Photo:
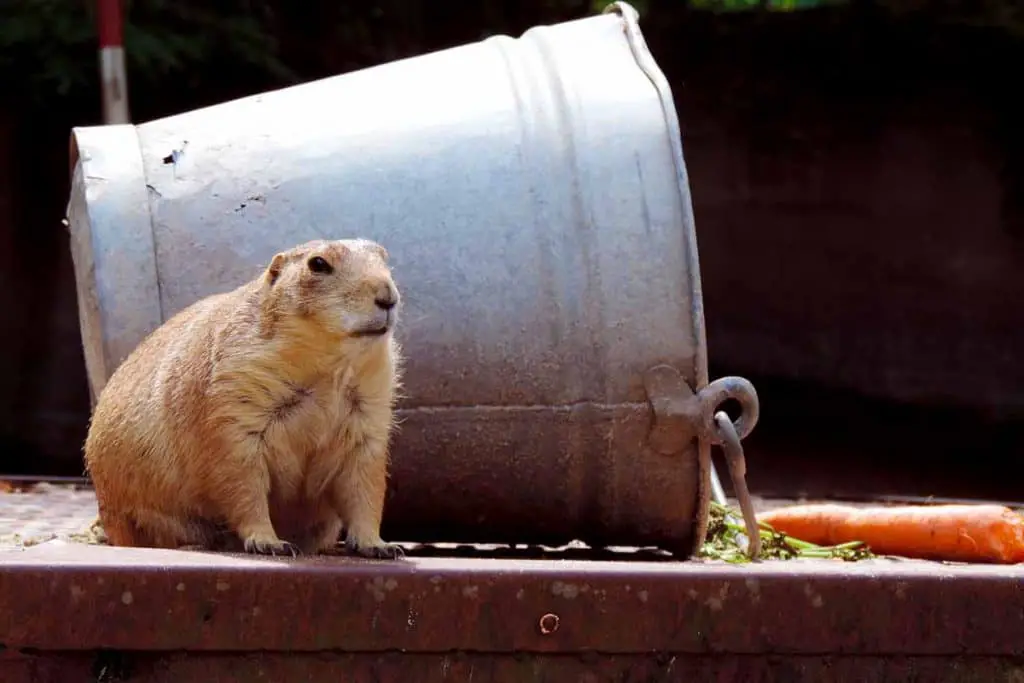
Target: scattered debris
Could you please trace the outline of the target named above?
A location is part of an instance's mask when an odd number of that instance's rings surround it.
[[[67,533],[51,533],[34,536],[24,536],[18,533],[0,535],[0,546],[26,548],[55,540],[59,540],[94,545],[108,545],[107,538],[98,518],[82,531]]]
[[[236,213],[240,212],[246,208],[249,202],[265,203],[266,200],[264,195],[260,194],[251,194],[246,197],[246,202],[241,202],[235,210]]]
[[[766,524],[760,523],[761,548],[757,560],[817,559],[834,559],[848,561],[855,561],[874,557],[863,542],[857,541],[831,546],[822,546],[797,539],[776,531]],[[739,563],[751,561],[739,539],[745,534],[745,528],[731,520],[737,518],[737,513],[726,506],[711,501],[707,539],[698,554],[700,558]]]

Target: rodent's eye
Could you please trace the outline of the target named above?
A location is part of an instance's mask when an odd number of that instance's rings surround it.
[[[308,260],[307,264],[310,270],[316,273],[325,274],[329,274],[333,272],[333,268],[323,257],[315,256]]]

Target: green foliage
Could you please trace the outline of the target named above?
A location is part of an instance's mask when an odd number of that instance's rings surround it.
[[[179,89],[216,91],[228,72],[262,75],[260,82],[297,80],[279,57],[278,40],[287,41],[289,62],[307,78],[357,68],[499,33],[515,33],[531,25],[603,11],[612,0],[548,0],[525,2],[430,3],[425,0],[381,0],[369,3],[340,0],[217,0],[124,0],[124,33],[129,80],[133,91],[157,88],[170,79],[180,79]],[[6,98],[51,107],[61,98],[97,96],[98,74],[95,13],[92,0],[0,0],[0,79]],[[1024,37],[1024,0],[981,0],[969,3],[950,3],[945,0],[866,0],[869,4],[893,17],[919,17],[936,24],[953,23],[995,28]],[[786,12],[848,3],[852,0],[629,0],[640,13],[645,31],[653,35],[691,9],[714,14],[749,11]]]
[[[997,29],[1018,39],[1024,37],[1024,0],[977,0],[970,2],[947,2],[943,0],[884,0],[881,5],[893,16],[933,16],[937,22],[947,24],[957,24],[982,28]]]
[[[642,19],[647,13],[649,5],[648,0],[627,0],[628,4],[629,4],[636,9]],[[591,0],[591,9],[596,14],[602,13],[607,6],[612,4],[613,0]]]
[[[95,26],[82,4],[66,0],[6,0],[0,22],[0,80],[10,92],[39,88],[64,94],[89,81],[92,74],[86,74],[82,67],[83,57],[92,71],[96,70],[95,41]]]
[[[936,24],[957,24],[977,27],[998,29],[1017,37],[1024,37],[1024,0],[981,0],[976,2],[952,3],[942,0],[878,0],[870,4],[894,18],[915,16],[926,18]],[[762,10],[778,12],[788,12],[851,4],[850,0],[687,0],[687,4],[691,9],[719,12]]]
[[[809,559],[856,561],[875,557],[862,542],[857,541],[831,546],[821,546],[798,539],[776,531],[768,525],[760,523],[761,548],[757,560],[770,560]],[[697,555],[702,558],[737,563],[749,562],[746,547],[746,529],[737,521],[743,517],[739,510],[720,505],[712,501],[710,505],[708,529],[705,542]]]
[[[126,22],[124,31],[126,54],[139,71],[158,78],[200,65],[209,66],[213,58],[225,56],[238,63],[251,65],[284,78],[289,75],[286,68],[276,57],[276,43],[273,36],[271,4],[261,0],[236,0],[216,3],[215,10],[202,0],[189,2],[162,0],[129,0],[125,5]]]
[[[128,0],[124,5],[124,35],[127,67],[133,79],[156,81],[176,74],[201,73],[212,65],[223,66],[225,62],[247,65],[284,77],[289,73],[276,57],[276,47],[269,26],[271,15],[267,4],[256,0],[221,0],[214,9],[201,0]],[[9,92],[40,101],[52,100],[54,95],[65,96],[96,88],[98,79],[97,31],[94,4],[80,0],[0,0],[0,80]]]
[[[694,9],[727,12],[761,9],[771,11],[788,12],[816,8],[829,5],[846,4],[847,0],[690,0],[689,5]]]

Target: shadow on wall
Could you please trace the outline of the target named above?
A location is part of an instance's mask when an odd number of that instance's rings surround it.
[[[0,447],[3,453],[0,472],[77,476],[82,474],[81,449],[89,413],[89,399],[80,340],[72,261],[66,232],[61,223],[67,196],[66,147],[62,126],[40,121],[28,131],[0,111],[0,317],[7,334],[0,336]],[[65,144],[58,146],[46,142],[64,138]]]
[[[693,16],[673,39],[673,57],[660,60],[677,88],[700,246],[712,375],[740,373],[756,381],[762,396],[763,420],[751,440],[751,482],[754,489],[807,490],[817,495],[852,490],[1014,498],[1024,432],[1024,321],[1017,304],[1024,296],[1024,131],[1019,126],[1024,107],[1006,88],[1004,65],[1024,59],[1024,42],[981,30],[890,21],[852,11],[843,22],[828,22],[823,13],[735,18],[727,32]]]
[[[1011,497],[1024,433],[1024,356],[1015,352],[1024,338],[1024,319],[1013,304],[1024,295],[1022,187],[1022,105],[1012,100],[1002,72],[1023,57],[1021,44],[974,29],[889,21],[847,10],[711,20],[706,14],[662,14],[656,2],[642,24],[652,50],[673,84],[683,128],[700,244],[712,375],[741,374],[756,382],[762,399],[763,420],[749,442],[751,483],[755,491],[874,491]],[[79,475],[88,404],[67,238],[60,222],[67,196],[67,128],[96,114],[21,124],[13,136],[0,128],[0,309],[7,330],[0,353],[0,435],[21,442],[0,469]],[[152,109],[135,113],[142,120],[196,106],[170,83],[164,91],[138,95]],[[316,63],[317,76],[350,67],[334,46],[331,58]],[[444,34],[432,48],[479,39],[467,29],[466,35]],[[975,468],[982,459],[996,467]]]

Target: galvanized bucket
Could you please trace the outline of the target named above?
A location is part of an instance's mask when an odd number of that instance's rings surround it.
[[[708,384],[697,247],[679,129],[669,87],[644,44],[633,7],[617,2],[600,16],[528,30],[519,40],[504,36],[145,123],[74,129],[69,220],[78,285],[81,327],[92,391],[97,396],[115,367],[149,332],[190,303],[253,278],[277,251],[316,237],[368,236],[387,246],[406,303],[399,334],[408,357],[400,430],[393,441],[393,466],[383,532],[392,540],[561,544],[575,539],[596,545],[656,545],[685,555],[703,538],[710,490],[710,445],[722,438],[712,416],[726,398],[738,399],[744,411],[734,426],[742,439],[757,422],[758,400],[750,384],[736,377]]]

